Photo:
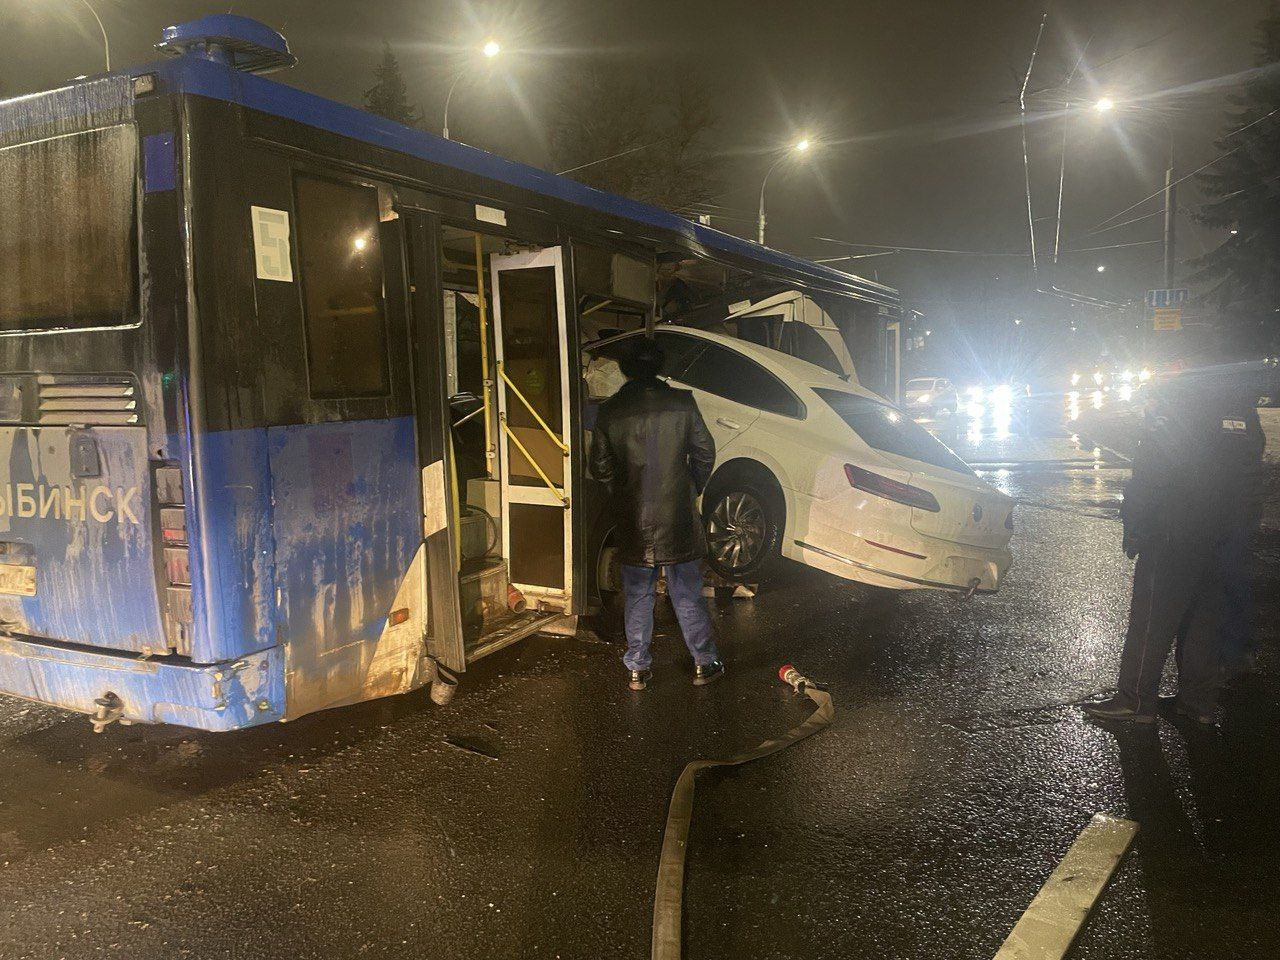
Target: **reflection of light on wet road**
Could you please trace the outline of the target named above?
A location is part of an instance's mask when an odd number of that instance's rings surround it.
[[[966,435],[967,442],[974,447],[980,445],[985,438],[1001,441],[1009,439],[1012,434],[1013,412],[1013,394],[1011,388],[1002,385],[994,388],[986,394],[987,403],[981,402],[981,388],[974,388],[969,391],[970,400],[964,408],[969,420]]]
[[[1070,391],[1067,396],[1067,412],[1069,420],[1074,421],[1078,420],[1080,415],[1080,395],[1078,391]]]
[[[1104,393],[1100,390],[1095,390],[1091,395],[1091,405],[1095,410],[1099,410],[1102,408],[1104,400]]]
[[[1119,399],[1123,402],[1128,402],[1132,399],[1133,393],[1133,387],[1128,383],[1124,383],[1119,389]]]

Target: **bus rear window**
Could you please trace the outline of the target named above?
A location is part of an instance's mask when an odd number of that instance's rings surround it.
[[[135,318],[137,134],[131,125],[121,125],[0,149],[0,313],[0,331],[37,331],[123,325]]]

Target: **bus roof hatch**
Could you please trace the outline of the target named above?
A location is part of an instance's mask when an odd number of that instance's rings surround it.
[[[282,34],[251,18],[230,14],[215,14],[165,28],[160,42],[155,45],[157,50],[172,56],[191,54],[215,61],[248,73],[263,74],[291,67],[297,62]]]

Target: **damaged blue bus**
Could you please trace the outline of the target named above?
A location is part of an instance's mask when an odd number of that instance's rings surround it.
[[[98,730],[114,721],[230,730],[429,686],[442,697],[469,663],[535,632],[572,633],[579,617],[598,608],[608,566],[606,497],[584,476],[581,344],[651,324],[682,302],[725,311],[732,302],[792,288],[828,298],[845,321],[863,382],[894,377],[890,340],[900,307],[893,290],[732,237],[643,205],[293,89],[264,75],[295,62],[283,37],[249,18],[220,14],[164,30],[158,62],[0,103],[0,693],[88,714]]]

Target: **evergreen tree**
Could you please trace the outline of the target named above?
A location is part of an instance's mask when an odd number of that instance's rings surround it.
[[[1220,303],[1224,317],[1240,327],[1255,347],[1273,343],[1280,331],[1280,4],[1273,3],[1269,15],[1259,23],[1258,66],[1240,94],[1230,97],[1229,132],[1215,143],[1226,156],[1198,178],[1210,200],[1198,211],[1198,220],[1211,226],[1235,231],[1217,248],[1195,262],[1195,281],[1214,283],[1211,296]]]
[[[384,41],[382,57],[374,72],[376,83],[364,93],[364,109],[397,122],[411,126],[422,126],[422,115],[408,102],[407,89],[398,60],[393,53],[389,42]]]

